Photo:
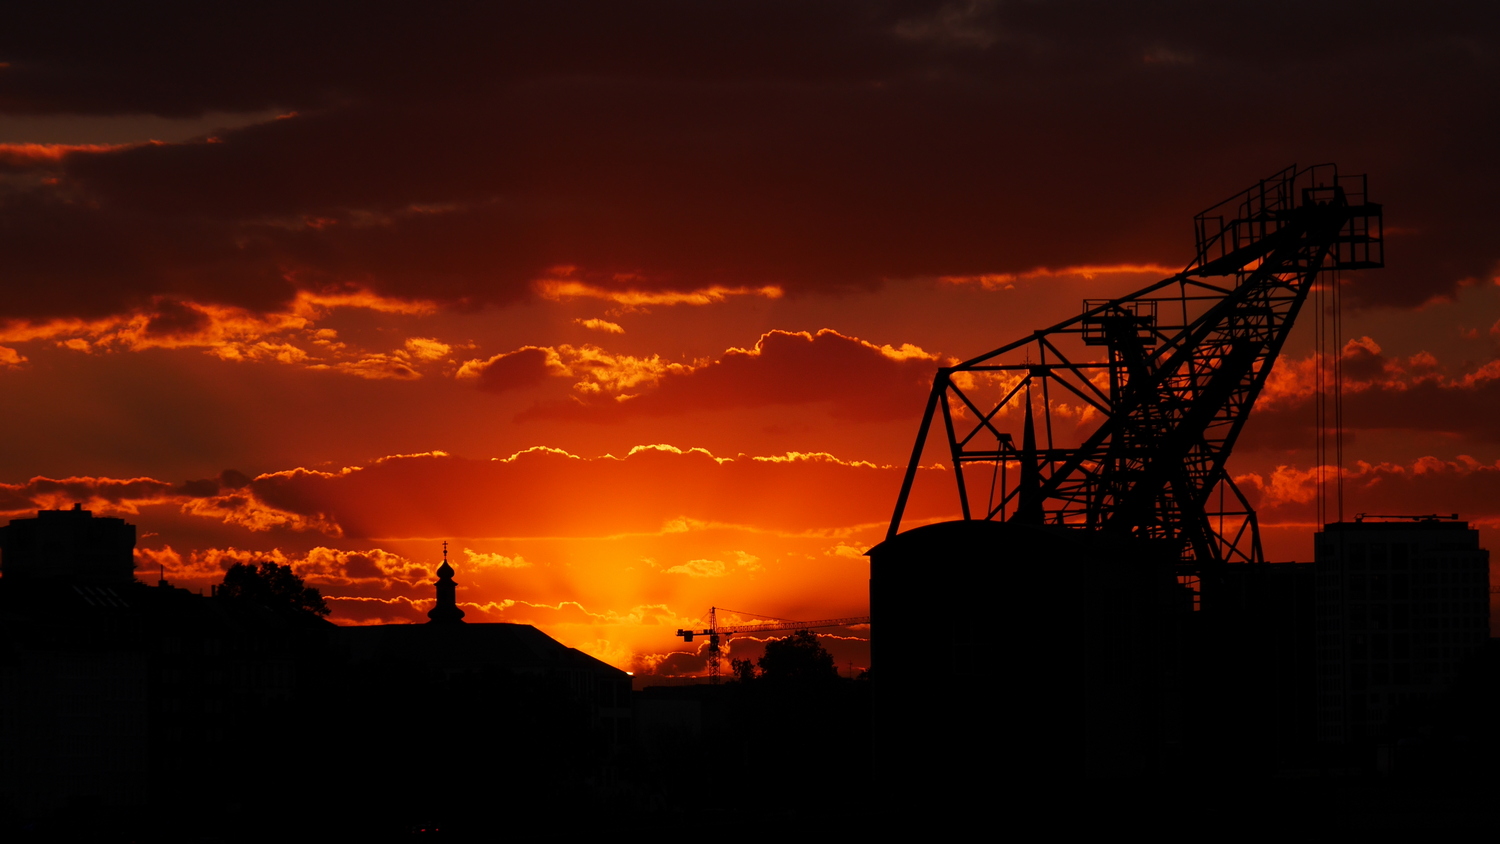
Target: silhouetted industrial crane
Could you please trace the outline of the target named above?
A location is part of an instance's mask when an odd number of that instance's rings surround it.
[[[1365,176],[1340,176],[1332,164],[1300,169],[1292,166],[1196,216],[1197,255],[1183,272],[1118,299],[1084,301],[1082,314],[963,363],[938,370],[887,536],[896,536],[931,426],[940,412],[963,519],[1018,522],[1117,532],[1170,543],[1180,550],[1178,575],[1194,579],[1208,566],[1232,560],[1260,561],[1263,554],[1254,510],[1224,468],[1227,458],[1308,294],[1327,271],[1383,267],[1382,206],[1367,201]],[[1000,395],[996,404],[980,396]]]
[[[871,623],[870,617],[854,617],[805,621],[795,621],[726,609],[725,611],[742,617],[767,618],[772,621],[720,626],[717,621],[717,607],[711,607],[707,614],[708,628],[699,631],[679,629],[675,635],[683,637],[685,642],[692,642],[695,636],[709,636],[708,663],[710,682],[717,685],[720,675],[720,654],[721,638],[727,639],[739,633],[785,630],[797,630],[846,626]]]

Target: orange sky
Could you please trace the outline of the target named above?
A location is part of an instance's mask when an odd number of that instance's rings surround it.
[[[883,535],[934,369],[1076,314],[1082,299],[1123,295],[1188,263],[1192,214],[1288,164],[1329,160],[1370,175],[1371,197],[1386,204],[1388,269],[1346,276],[1346,512],[1458,512],[1489,533],[1500,521],[1500,243],[1492,200],[1497,31],[1489,14],[1460,7],[1343,18],[1333,5],[1298,4],[1296,32],[1270,44],[1193,5],[1061,4],[668,4],[630,9],[562,1],[544,8],[471,10],[425,20],[370,20],[356,34],[311,20],[294,37],[250,16],[50,20],[41,6],[0,37],[0,381],[7,397],[0,462],[0,519],[75,502],[138,525],[140,563],[189,588],[209,585],[238,559],[285,560],[327,595],[341,624],[421,620],[431,602],[430,573],[448,540],[468,619],[525,622],[641,676],[701,671],[702,661],[671,634],[719,604],[786,619],[867,613],[865,550]],[[1230,465],[1259,508],[1270,557],[1308,560],[1312,525],[1311,332],[1295,333]],[[951,517],[958,505],[934,450],[907,521]],[[857,630],[832,644],[841,667],[869,664]]]

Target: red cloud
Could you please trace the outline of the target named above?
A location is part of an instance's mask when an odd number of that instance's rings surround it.
[[[70,154],[81,152],[102,152],[120,148],[120,145],[74,144],[8,143],[0,143],[0,172],[38,170],[56,167]]]
[[[251,483],[242,473],[228,469],[217,479],[192,480],[176,485],[149,478],[119,479],[87,477],[56,479],[37,477],[25,484],[0,484],[0,516],[27,517],[41,509],[62,509],[78,504],[102,514],[126,515],[138,513],[142,507],[166,505],[176,506],[185,514],[212,519],[253,531],[262,531],[279,528],[337,533],[337,527],[319,518],[305,518],[301,515],[267,506],[247,489]]]
[[[557,450],[530,449],[503,460],[479,461],[443,456],[422,456],[388,459],[361,469],[327,473],[299,470],[260,476],[251,484],[257,503],[269,512],[298,514],[312,524],[336,524],[350,539],[425,536],[487,537],[594,536],[686,530],[695,524],[750,525],[762,530],[791,532],[820,531],[887,520],[904,467],[878,467],[868,463],[847,463],[826,455],[802,455],[772,460],[742,456],[727,460],[702,451],[661,446],[633,449],[627,456],[584,459]],[[918,490],[912,521],[943,515],[949,506],[946,484],[928,483]]]
[[[1359,462],[1344,472],[1345,519],[1359,512],[1408,514],[1457,513],[1464,519],[1491,527],[1500,527],[1500,463],[1485,464],[1464,455],[1450,462],[1427,456],[1408,464]],[[1251,473],[1236,477],[1237,484],[1247,493],[1263,524],[1271,527],[1281,524],[1310,525],[1316,523],[1316,470],[1312,467],[1279,466],[1269,474]],[[1331,466],[1324,471],[1330,494],[1337,473]]]
[[[1500,427],[1493,423],[1500,414],[1500,361],[1490,361],[1462,374],[1450,374],[1426,351],[1404,359],[1387,357],[1377,343],[1369,337],[1360,337],[1347,342],[1340,359],[1344,370],[1343,419],[1345,431],[1376,430],[1405,430],[1442,432],[1477,442],[1500,442]],[[1313,443],[1316,357],[1279,360],[1246,429],[1244,447],[1311,447]]]
[[[287,530],[351,539],[430,537],[604,537],[616,535],[673,533],[717,525],[734,525],[762,531],[796,533],[838,530],[887,520],[904,468],[844,461],[826,454],[720,458],[700,449],[681,450],[670,446],[643,446],[622,457],[581,458],[556,449],[529,449],[502,460],[466,460],[438,453],[393,457],[331,473],[297,469],[247,479],[237,472],[175,485],[152,479],[37,478],[24,485],[0,485],[0,513],[16,517],[79,503],[102,514],[135,514],[150,506],[176,506],[185,516],[209,519],[250,531]],[[919,487],[908,510],[910,522],[946,516],[951,505],[942,477]],[[471,564],[515,568],[527,565],[510,556],[476,552]],[[388,569],[382,577],[403,577]]]
[[[912,346],[880,346],[824,328],[816,333],[775,330],[762,335],[752,349],[730,348],[719,361],[697,367],[683,367],[661,373],[655,387],[636,395],[583,403],[568,401],[540,404],[521,414],[518,419],[580,419],[606,421],[628,416],[681,414],[686,412],[784,405],[828,403],[835,418],[859,420],[884,420],[917,417],[930,387],[938,358]]]
[[[473,360],[459,371],[459,376],[476,378],[479,389],[489,392],[498,393],[539,384],[551,373],[549,369],[549,350],[533,346],[527,346],[512,352],[496,355],[483,362]]]

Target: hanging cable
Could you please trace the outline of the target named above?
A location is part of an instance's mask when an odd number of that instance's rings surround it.
[[[1334,400],[1335,484],[1338,522],[1343,522],[1343,469],[1344,465],[1343,450],[1342,375],[1342,355],[1343,351],[1341,273],[1336,269],[1332,274],[1332,286],[1334,334],[1334,379],[1333,392]]]
[[[1326,452],[1326,385],[1325,380],[1326,352],[1326,313],[1323,281],[1326,277],[1315,280],[1312,291],[1315,317],[1314,322],[1314,350],[1313,354],[1314,372],[1315,460],[1315,511],[1319,529],[1326,523],[1326,499],[1325,476]]]

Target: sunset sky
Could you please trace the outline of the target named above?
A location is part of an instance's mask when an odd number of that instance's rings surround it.
[[[1500,170],[1500,26],[1484,3],[1263,3],[1237,11],[1207,3],[551,1],[391,9],[382,4],[33,3],[10,9],[0,37],[0,432],[0,519],[75,503],[138,525],[141,577],[206,590],[233,561],[284,561],[330,598],[335,622],[355,624],[425,620],[442,541],[449,540],[466,620],[523,622],[641,677],[699,672],[703,658],[671,634],[718,605],[793,620],[866,614],[869,547],[884,534],[934,370],[1078,313],[1081,299],[1118,296],[1178,271],[1192,258],[1192,214],[1289,165],[1331,161],[1370,178],[1370,198],[1385,205],[1387,269],[1346,275],[1346,513],[1461,513],[1493,548],[1500,517]],[[1271,559],[1311,559],[1313,464],[1311,324],[1296,329],[1230,466],[1257,504]],[[935,448],[926,457],[907,525],[955,516],[959,506]],[[868,666],[867,630],[831,642],[841,668]]]

